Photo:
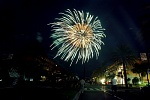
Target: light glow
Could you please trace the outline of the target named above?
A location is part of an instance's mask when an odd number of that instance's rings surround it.
[[[103,84],[105,84],[105,78],[104,78],[99,81]]]

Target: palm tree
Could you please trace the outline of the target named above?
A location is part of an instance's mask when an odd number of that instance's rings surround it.
[[[112,54],[111,61],[112,59],[113,63],[115,63],[117,65],[123,65],[123,70],[124,74],[123,72],[124,76],[125,84],[126,88],[128,88],[127,79],[126,67],[129,65],[135,64],[133,63],[136,61],[136,57],[132,50],[126,45],[122,44],[118,46]]]

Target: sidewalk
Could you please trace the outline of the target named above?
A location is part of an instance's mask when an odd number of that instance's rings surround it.
[[[116,93],[112,92],[111,89],[108,88],[106,91],[106,93],[111,94],[109,95],[114,95],[115,96],[121,100],[133,100],[137,99],[138,100],[143,99],[143,97],[140,90],[140,87],[131,87],[127,88],[123,87],[118,87],[118,89]]]

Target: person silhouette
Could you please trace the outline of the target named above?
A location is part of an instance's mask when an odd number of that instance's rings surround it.
[[[85,80],[83,79],[80,80],[81,88],[81,93],[83,93],[84,92]]]
[[[111,86],[112,92],[117,92],[117,79],[115,77],[111,79]]]

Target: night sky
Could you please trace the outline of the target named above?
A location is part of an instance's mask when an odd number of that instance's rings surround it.
[[[22,53],[28,52],[38,54],[48,54],[49,58],[53,58],[57,52],[55,48],[52,52],[49,47],[52,42],[52,38],[49,38],[52,33],[51,27],[46,24],[56,21],[54,19],[61,16],[57,13],[63,12],[67,9],[83,10],[84,12],[88,12],[96,17],[97,15],[100,20],[102,25],[106,30],[104,31],[107,37],[102,39],[106,45],[102,45],[102,50],[100,51],[100,55],[98,61],[94,58],[87,63],[82,65],[79,61],[79,64],[73,64],[70,68],[69,65],[70,62],[65,62],[59,59],[59,57],[55,59],[57,63],[75,73],[80,76],[83,75],[83,67],[87,68],[86,69],[86,76],[90,76],[92,71],[101,66],[109,56],[111,51],[115,47],[120,43],[124,43],[130,46],[137,52],[145,52],[146,49],[149,48],[149,43],[148,34],[150,31],[148,27],[150,26],[150,0],[0,0],[0,34],[1,32],[0,41],[0,54],[7,53],[19,53],[24,52]]]

